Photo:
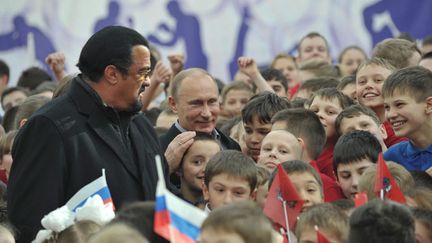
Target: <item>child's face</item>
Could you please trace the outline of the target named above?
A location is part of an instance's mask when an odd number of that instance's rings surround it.
[[[382,107],[384,102],[381,92],[383,84],[386,78],[391,74],[391,70],[389,70],[383,67],[375,65],[368,65],[358,70],[356,78],[356,86],[357,98],[360,104],[371,108]]]
[[[303,211],[312,206],[323,202],[323,196],[321,193],[321,189],[319,184],[313,175],[307,172],[300,173],[290,173],[289,176],[299,194],[304,201],[304,204],[302,210]]]
[[[358,185],[360,177],[366,169],[373,165],[372,161],[366,158],[365,159],[347,164],[339,164],[337,168],[337,178],[343,192],[346,198],[354,199],[355,194],[358,192]]]
[[[296,65],[292,59],[286,58],[279,58],[274,64],[273,68],[274,68],[282,72],[285,77],[288,81],[288,87],[291,88],[296,84],[299,82],[299,72]]]
[[[267,81],[267,82],[271,87],[276,94],[281,97],[287,97],[287,93],[284,86],[283,86],[281,82],[273,79],[274,80]]]
[[[184,156],[182,167],[181,179],[182,181],[181,186],[187,186],[192,189],[197,191],[201,191],[204,177],[204,173],[207,163],[211,157],[221,150],[219,146],[215,141],[206,140],[206,141],[200,140],[194,142],[190,147],[188,151]]]
[[[257,203],[259,207],[264,208],[265,203],[268,193],[268,182],[267,182],[262,185],[257,187],[256,200]]]
[[[358,50],[353,48],[354,49],[347,50],[342,57],[341,62],[339,65],[342,75],[343,76],[351,75],[354,74],[354,73],[357,68],[365,59],[366,58],[362,52]]]
[[[360,114],[359,116],[347,117],[343,118],[340,124],[340,131],[343,135],[355,130],[360,130],[367,131],[374,135],[379,141],[382,144],[385,139],[387,138],[387,134],[385,129],[383,125],[378,125],[371,117],[364,114]]]
[[[208,187],[205,185],[203,185],[203,191],[204,199],[208,201],[211,207],[211,209],[215,209],[219,207],[230,203],[235,202],[246,200],[254,200],[256,191],[252,190],[247,180],[240,177],[230,176],[226,173],[222,173],[215,176],[210,180]]]
[[[247,149],[247,154],[255,161],[257,161],[259,156],[261,147],[261,143],[263,139],[271,130],[272,124],[270,123],[261,123],[258,118],[257,116],[254,116],[251,123],[244,123],[245,132],[245,136],[244,137]]]
[[[197,243],[246,243],[241,237],[240,235],[234,232],[225,232],[217,231],[209,227],[202,230]]]
[[[302,230],[300,234],[300,238],[298,239],[298,243],[317,243],[317,234],[314,228],[312,227],[304,227],[306,228]],[[333,234],[332,233],[320,228],[320,231],[330,242],[335,243],[343,243],[346,242],[342,240],[337,236]]]
[[[348,84],[341,90],[340,91],[344,94],[351,98],[355,101],[357,100],[356,85],[355,83],[350,83],[352,84]]]
[[[266,167],[269,171],[273,171],[279,163],[290,160],[297,160],[301,159],[301,155],[302,149],[300,144],[296,137],[290,133],[284,130],[276,130],[271,132],[263,139],[262,143],[260,155],[257,163]]]
[[[326,133],[326,137],[328,138],[332,138],[336,135],[335,128],[335,121],[337,116],[342,110],[338,100],[336,98],[332,99],[324,99],[320,96],[316,96],[313,100],[309,108],[309,110],[310,110],[316,113],[320,119],[320,120],[324,127]]]
[[[415,234],[416,242],[421,243],[425,243],[432,242],[432,238],[429,236],[431,235],[428,228],[420,221],[419,220],[415,220]]]
[[[240,114],[242,109],[246,104],[249,100],[252,94],[249,91],[245,90],[235,90],[233,89],[226,93],[226,96],[223,105],[223,110],[231,113],[234,115],[238,115]]]
[[[386,119],[390,122],[396,135],[400,137],[407,137],[413,140],[418,137],[428,133],[428,131],[424,129],[426,125],[431,116],[431,111],[427,111],[428,106],[426,102],[418,102],[408,95],[397,91],[395,91],[393,95],[386,98],[384,102]]]

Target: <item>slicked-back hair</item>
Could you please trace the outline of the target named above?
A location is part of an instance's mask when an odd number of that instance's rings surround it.
[[[270,92],[263,92],[252,97],[242,110],[242,118],[244,123],[252,123],[252,119],[256,116],[261,123],[265,124],[270,123],[272,118],[274,114],[281,110],[285,109],[290,108],[290,104],[289,100],[285,97],[280,97],[274,93]]]
[[[288,175],[295,174],[297,174],[308,173],[312,175],[318,184],[320,191],[321,196],[324,197],[323,186],[323,184],[320,176],[318,172],[309,164],[305,162],[298,160],[289,160],[291,161],[286,161],[282,163],[282,166],[285,171]],[[276,168],[272,173],[269,180],[269,190],[277,173],[278,168]]]
[[[192,77],[199,77],[206,76],[210,77],[213,82],[217,87],[217,83],[215,80],[208,72],[203,69],[199,68],[191,68],[180,71],[170,82],[171,91],[171,95],[177,103],[178,101],[178,95],[182,82],[185,78]]]
[[[383,97],[390,97],[394,96],[394,93],[397,92],[408,95],[412,98],[418,102],[423,102],[428,97],[432,97],[432,72],[424,67],[418,66],[401,69],[391,74],[386,80],[382,88],[382,93]]]
[[[338,101],[341,108],[344,109],[354,104],[354,102],[351,98],[339,91],[335,88],[326,88],[318,90],[314,93],[313,94],[308,103],[309,105],[313,103],[314,98],[319,97],[322,99],[327,100],[332,100],[336,99]]]
[[[393,242],[404,243],[415,243],[415,228],[413,216],[409,209],[405,206],[389,200],[380,200],[376,199],[369,202],[353,211],[350,218],[349,243],[361,243],[365,242],[372,243]]]
[[[352,119],[350,118],[358,117],[362,115],[365,115],[371,117],[371,119],[375,122],[377,126],[381,126],[381,122],[376,114],[373,110],[368,107],[359,104],[355,104],[346,108],[340,113],[338,115],[336,118],[335,122],[335,126],[336,132],[340,135],[342,135],[341,126],[343,119],[348,118]]]
[[[333,167],[336,177],[337,175],[337,169],[340,164],[350,164],[354,163],[359,162],[364,159],[368,159],[373,163],[377,162],[379,154],[382,152],[382,148],[379,142],[376,137],[367,131],[359,131],[355,130],[340,137],[336,143],[334,148],[333,155]]]
[[[280,111],[273,116],[272,120],[272,124],[279,121],[285,122],[285,130],[300,138],[304,140],[306,148],[311,159],[316,160],[321,153],[326,141],[326,137],[325,130],[318,116],[313,112],[309,110],[302,108],[296,108],[292,109],[287,109]]]
[[[279,82],[284,87],[285,91],[288,91],[288,81],[281,71],[278,70],[273,68],[268,68],[261,72],[261,74],[266,81],[268,82],[273,80]]]
[[[210,159],[205,169],[204,176],[204,184],[208,187],[210,182],[214,176],[221,174],[225,174],[229,176],[242,178],[247,181],[250,187],[251,191],[255,190],[257,183],[257,170],[255,162],[249,157],[238,151],[232,150],[224,150],[219,152]]]
[[[382,58],[388,61],[392,65],[398,69],[399,69],[409,66],[409,60],[415,52],[419,53],[421,56],[421,53],[415,42],[411,42],[407,40],[401,39],[393,38],[391,39],[386,39],[377,44],[373,50],[372,56],[375,57]]]
[[[81,52],[77,66],[82,73],[86,77],[91,81],[98,82],[103,75],[105,68],[109,65],[114,65],[120,72],[123,76],[127,76],[129,67],[131,66],[133,61],[131,56],[133,46],[142,45],[148,48],[149,46],[148,41],[138,32],[129,28],[118,26],[109,26],[95,33],[85,44]]]

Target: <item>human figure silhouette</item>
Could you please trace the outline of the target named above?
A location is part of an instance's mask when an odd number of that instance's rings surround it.
[[[180,38],[185,41],[186,56],[185,68],[195,67],[205,69],[207,69],[208,65],[207,57],[203,49],[201,38],[200,24],[196,16],[190,15],[184,13],[181,9],[178,2],[173,0],[167,4],[167,8],[170,15],[176,20],[176,24],[174,27],[170,27],[167,23],[160,23],[158,27],[159,31],[167,32],[171,35],[169,39],[163,40],[155,34],[151,34],[147,37],[152,43],[163,46],[174,46]]]

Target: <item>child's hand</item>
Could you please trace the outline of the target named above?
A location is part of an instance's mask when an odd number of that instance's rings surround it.
[[[153,72],[151,78],[151,84],[156,83],[158,84],[163,83],[168,83],[170,80],[172,76],[172,71],[166,66],[160,62],[156,62],[158,63],[156,64]]]
[[[197,135],[195,131],[186,131],[176,136],[170,143],[167,148],[165,152],[165,157],[168,163],[169,167],[170,174],[171,174],[177,170],[180,164],[182,159],[185,152],[192,144],[194,140],[193,138]]]
[[[254,79],[260,74],[256,63],[254,59],[249,57],[240,57],[238,60],[238,62],[239,70],[250,78],[253,79]]]

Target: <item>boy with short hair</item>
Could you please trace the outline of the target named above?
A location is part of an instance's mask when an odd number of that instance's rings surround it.
[[[367,131],[373,134],[378,140],[381,145],[383,151],[388,150],[384,142],[387,137],[387,133],[385,128],[374,111],[367,107],[357,104],[349,107],[343,110],[337,117],[335,123],[336,132],[340,135],[343,135],[355,130],[362,130]]]
[[[340,83],[337,79],[333,78],[314,78],[306,81],[302,83],[298,90],[298,91],[294,96],[294,100],[297,99],[303,98],[304,99],[310,99],[313,93],[321,89],[326,88],[336,88],[339,83]]]
[[[240,202],[236,204],[227,205],[212,211],[202,224],[201,229],[201,233],[198,240],[199,243],[216,243],[225,242],[248,243],[261,243],[265,242],[272,243],[276,242],[276,238],[270,222],[267,217],[263,214],[262,210],[256,206],[253,202]]]
[[[318,117],[314,112],[301,108],[295,109],[288,109],[278,112],[272,119],[272,130],[285,130],[293,134],[299,141],[303,149],[301,160],[311,165],[318,172],[323,183],[324,197],[326,202],[331,202],[336,200],[345,198],[339,185],[333,179],[319,171],[318,167],[316,164],[316,160],[321,153],[326,140],[325,130]]]
[[[263,166],[271,173],[277,166],[279,164],[285,161],[292,160],[301,160],[303,151],[302,146],[300,142],[294,135],[289,132],[285,130],[273,130],[265,136],[262,142],[260,155],[257,164]]]
[[[256,195],[257,173],[255,162],[240,152],[232,150],[225,150],[218,153],[213,157],[211,158],[206,167],[204,174],[203,194],[204,198],[208,202],[205,208],[206,211],[210,211],[226,204],[246,200],[253,200]]]
[[[337,86],[336,88],[343,93],[355,101],[357,100],[356,87],[356,80],[355,75],[349,75],[344,77],[343,77],[340,82]]]
[[[356,79],[356,89],[358,101],[360,104],[370,108],[375,112],[386,129],[387,137],[384,141],[386,146],[389,147],[402,141],[406,140],[406,138],[398,137],[395,134],[389,122],[385,118],[384,102],[382,94],[382,86],[389,75],[397,69],[387,61],[380,58],[373,58],[362,63],[358,68]]]
[[[227,118],[230,118],[235,116],[240,115],[242,109],[253,95],[253,92],[251,87],[245,83],[241,81],[233,81],[233,82],[225,86],[222,91],[221,96],[221,115]]]
[[[411,190],[415,185],[414,179],[408,171],[402,166],[396,163],[392,162],[386,162],[389,171],[395,182],[400,189],[403,194]],[[370,200],[377,197],[374,191],[376,177],[377,171],[376,164],[366,169],[361,176],[358,185],[358,191],[362,192],[366,192],[369,199]]]
[[[415,243],[414,224],[414,220],[412,214],[407,207],[389,200],[373,200],[355,210],[352,214],[349,221],[350,228],[349,231],[349,243],[361,243],[365,242],[372,243],[393,242],[408,243]]]
[[[315,227],[318,227],[319,231],[331,242],[345,243],[348,239],[349,226],[348,225],[349,220],[348,216],[335,206],[327,203],[323,204],[319,204],[312,207],[307,211],[301,214],[297,222],[295,230],[295,234],[297,238],[298,242],[317,242],[317,235]]]
[[[349,106],[353,105],[353,100],[341,92],[334,88],[326,88],[315,92],[309,101],[309,109],[317,114],[320,120],[324,127],[326,134],[326,142],[323,150],[316,162],[321,172],[325,174],[334,179],[336,178],[333,172],[333,149],[338,137],[338,135],[335,130],[335,120],[338,114],[344,109]]]
[[[282,72],[276,69],[272,68],[269,68],[261,72],[262,77],[263,77],[277,95],[283,97],[287,97],[288,89],[288,82]]]
[[[410,141],[405,141],[391,147],[384,154],[384,158],[398,163],[404,166],[408,171],[417,170],[426,171],[432,175],[432,77],[432,72],[422,67],[416,66],[402,69],[389,76],[384,84],[383,89],[384,102],[386,118],[391,124],[397,136],[402,136],[407,137]]]
[[[377,139],[370,133],[366,131],[358,131],[356,130],[341,136],[335,146],[333,156],[333,168],[338,182],[341,187],[345,197],[353,199],[358,192],[358,184],[360,177],[366,169],[372,165],[377,163],[379,154],[381,151],[381,146]]]
[[[324,36],[317,32],[310,32],[303,37],[299,42],[298,49],[298,56],[297,60],[300,64],[308,60],[315,59],[319,59],[323,60],[331,65],[331,59],[328,42]]]
[[[314,205],[319,204],[324,202],[324,198],[323,185],[319,173],[310,165],[302,161],[298,160],[291,160],[282,163],[282,167],[288,175],[291,181],[295,187],[297,192],[304,201],[303,208],[302,206],[301,213],[307,210]],[[273,172],[270,177],[269,184],[269,188],[270,188],[275,177],[278,169],[276,168]]]
[[[377,44],[373,50],[372,57],[376,58],[380,58],[384,59],[397,69],[408,67],[415,66],[417,65],[421,57],[421,51],[417,48],[416,42],[412,42],[407,40],[395,38],[390,38],[384,40]]]
[[[262,139],[270,132],[271,128],[271,119],[274,114],[279,111],[288,108],[290,108],[290,104],[287,98],[283,98],[278,96],[274,93],[264,92],[251,98],[242,111],[242,117],[244,125],[245,131],[245,141],[247,149],[247,155],[251,157],[255,161],[257,161],[260,152]]]

